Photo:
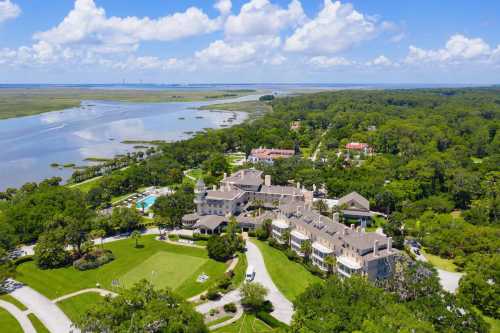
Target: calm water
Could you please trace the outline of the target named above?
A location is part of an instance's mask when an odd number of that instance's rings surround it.
[[[121,144],[125,140],[165,140],[170,141],[183,139],[189,137],[188,131],[196,132],[208,128],[217,128],[227,123],[226,120],[236,114],[238,119],[232,124],[242,122],[247,115],[243,113],[202,111],[194,109],[200,106],[218,103],[222,101],[197,102],[153,103],[154,104],[92,101],[83,101],[81,107],[52,112],[34,116],[10,119],[0,121],[0,192],[8,187],[18,187],[29,181],[39,181],[52,176],[59,176],[66,180],[74,170],[70,168],[61,170],[50,167],[50,163],[74,163],[78,165],[89,164],[83,160],[89,157],[110,157],[133,150],[133,145]],[[223,102],[250,100],[258,98],[255,94]]]

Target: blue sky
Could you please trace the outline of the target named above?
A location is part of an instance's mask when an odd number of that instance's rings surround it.
[[[385,1],[283,0],[151,0],[143,1],[121,0],[0,0],[0,83],[102,83],[123,82],[180,83],[301,82],[358,83],[500,83],[500,2],[495,0],[470,1],[454,0]]]

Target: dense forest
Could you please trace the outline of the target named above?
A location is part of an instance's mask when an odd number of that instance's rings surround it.
[[[0,247],[7,251],[20,242],[36,241],[40,235],[50,233],[55,221],[67,221],[61,225],[71,231],[72,226],[80,226],[82,234],[97,229],[110,233],[131,228],[126,216],[116,216],[105,221],[93,210],[110,205],[110,197],[132,192],[143,186],[157,185],[180,186],[183,179],[183,170],[200,167],[208,170],[207,183],[213,185],[228,168],[222,154],[241,151],[248,154],[252,148],[263,146],[277,148],[298,148],[304,153],[302,157],[280,160],[273,165],[256,165],[271,175],[277,184],[286,184],[292,179],[312,190],[313,185],[326,188],[328,197],[335,198],[355,190],[369,199],[373,209],[389,215],[383,229],[394,238],[396,246],[402,249],[404,237],[411,237],[421,242],[429,252],[452,260],[467,273],[461,282],[458,296],[462,302],[470,302],[489,317],[500,318],[500,190],[500,88],[440,89],[327,92],[272,100],[273,111],[240,125],[218,130],[209,130],[188,140],[158,145],[155,153],[132,164],[127,169],[107,172],[99,183],[85,195],[78,190],[59,185],[59,179],[48,180],[38,184],[30,183],[17,190],[10,189],[0,195]],[[367,142],[375,152],[358,160],[345,158],[340,152],[348,142]],[[426,321],[430,316],[421,316],[422,331],[448,332],[444,327]],[[387,299],[374,290],[372,302],[384,301],[395,314],[400,311],[393,298]],[[180,211],[192,209],[188,195],[193,190],[184,185],[181,198],[173,199],[185,203]],[[461,332],[484,331],[481,325],[463,325]],[[319,146],[319,154],[314,161],[307,157]],[[300,121],[300,128],[292,131],[289,124]],[[307,293],[322,293],[321,287],[317,287]],[[374,322],[367,322],[357,327],[371,326]],[[163,202],[164,207],[174,207],[167,202]],[[296,324],[297,332],[303,326]]]

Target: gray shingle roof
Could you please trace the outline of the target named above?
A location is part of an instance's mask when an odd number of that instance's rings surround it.
[[[361,206],[367,210],[371,209],[370,208],[368,200],[356,192],[351,192],[351,193],[345,196],[341,197],[338,201],[338,205],[341,206],[345,204],[347,204],[351,201],[354,201],[361,205]]]
[[[227,218],[223,216],[213,215],[203,215],[205,216],[201,216],[197,223],[194,226],[194,228],[203,227],[207,229],[213,230],[220,226],[222,223],[227,222]]]
[[[272,185],[270,186],[262,186],[260,192],[260,193],[271,194],[276,194],[293,195],[298,196],[302,195],[302,194],[301,190],[296,188],[297,187],[285,186]]]
[[[238,198],[238,197],[244,193],[240,190],[236,189],[233,189],[228,191],[212,190],[207,191],[207,195],[206,198],[209,199],[230,200]]]
[[[263,184],[262,171],[250,169],[242,169],[223,179],[222,182],[225,182],[238,185],[243,185],[258,186]]]

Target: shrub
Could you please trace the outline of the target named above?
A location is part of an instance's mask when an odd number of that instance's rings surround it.
[[[219,291],[216,287],[212,287],[208,289],[206,294],[207,298],[207,299],[212,300],[217,300],[220,296]]]
[[[249,231],[248,234],[249,237],[256,237],[256,232],[254,231]]]
[[[268,312],[264,311],[258,311],[256,315],[257,317],[272,328],[283,328],[287,326],[275,318],[271,316]]]
[[[224,277],[222,277],[219,281],[218,279],[217,285],[219,289],[226,291],[230,287],[232,282],[230,277],[226,276]]]
[[[177,241],[179,238],[179,236],[175,234],[169,234],[168,236],[169,240]]]
[[[228,303],[223,306],[224,310],[224,311],[234,313],[237,311],[237,308],[235,303]]]
[[[284,252],[288,259],[297,262],[301,260],[301,259],[296,253],[296,252],[290,249],[286,249]]]
[[[79,259],[73,262],[73,268],[83,271],[84,270],[94,269],[99,267],[115,259],[113,253],[109,250],[101,250],[99,249],[92,252],[89,252]]]

